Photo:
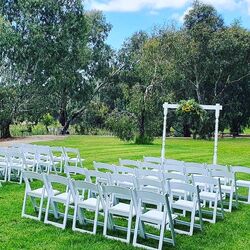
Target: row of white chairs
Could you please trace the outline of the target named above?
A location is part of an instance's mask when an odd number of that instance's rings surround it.
[[[94,226],[92,233],[96,233],[97,226],[103,223],[97,222],[99,212],[103,211],[104,215],[104,223],[103,234],[107,237],[115,238],[107,235],[107,229],[126,229],[113,224],[112,218],[118,216],[124,216],[124,209],[133,207],[128,217],[127,237],[125,242],[129,242],[130,240],[132,218],[137,214],[133,244],[137,246],[137,238],[138,232],[142,237],[151,236],[157,238],[151,234],[147,235],[144,231],[144,227],[140,228],[141,224],[140,217],[146,212],[141,208],[144,202],[138,198],[141,191],[147,196],[156,194],[162,197],[169,197],[169,203],[173,224],[178,223],[191,226],[189,232],[175,228],[174,232],[184,233],[192,236],[194,227],[202,229],[202,214],[208,214],[213,215],[211,219],[203,217],[203,221],[208,221],[214,224],[218,216],[224,218],[224,211],[231,211],[233,198],[235,196],[236,200],[235,204],[238,204],[237,182],[243,181],[245,185],[247,181],[235,179],[235,173],[238,172],[250,173],[248,168],[240,167],[233,167],[231,172],[221,168],[217,169],[215,168],[205,172],[197,172],[198,167],[189,166],[189,170],[182,173],[177,171],[156,171],[156,168],[149,167],[148,162],[144,164],[129,160],[120,160],[120,166],[116,166],[104,163],[94,162],[95,171],[76,167],[65,166],[68,181],[66,190],[69,196],[68,204],[74,207],[73,225],[72,228],[78,231],[86,232],[87,231],[76,226],[77,219],[84,225],[91,220],[82,217],[81,210],[84,209],[90,210],[95,212]],[[61,202],[57,199],[51,203],[49,200],[49,188],[52,190],[51,195],[65,198],[65,194],[59,193],[51,187],[53,182],[59,182],[56,175],[39,175],[44,184],[43,188],[38,190],[43,192],[43,199],[48,197],[48,201],[45,216],[45,223],[49,223],[60,227],[65,228],[68,216],[64,212],[63,216],[64,220],[62,225],[48,220],[49,212],[53,212],[54,216],[58,218],[60,213],[55,212],[56,208],[55,202]],[[162,203],[158,202],[156,210],[147,212],[151,222],[145,221],[148,223],[157,222],[158,211],[162,213]],[[25,207],[27,195],[31,197],[36,190],[31,191],[28,178],[25,178],[26,185],[26,189],[22,216],[30,217],[25,215]],[[186,216],[187,211],[191,212],[191,220],[188,224],[185,220],[177,220],[177,214],[172,211],[177,209],[182,211],[182,216]],[[126,200],[125,192],[132,192],[132,201],[134,205],[122,204],[116,201],[119,197]],[[164,239],[164,230],[162,226],[159,241],[159,248],[160,250]],[[229,208],[225,209],[223,206],[226,195],[229,195]],[[72,180],[77,174],[84,176],[84,180]],[[41,201],[37,219],[41,219],[42,207]],[[196,214],[199,213],[200,224],[195,224]],[[88,191],[87,197],[78,191]],[[165,239],[173,244],[174,238],[172,233],[172,239]],[[78,183],[80,186],[77,191],[74,183]],[[198,187],[196,194],[192,193]],[[122,195],[117,190],[118,186]],[[115,213],[117,209],[122,211]],[[208,204],[209,210],[205,209]],[[29,178],[35,180],[34,176]],[[34,207],[39,208],[34,203]],[[49,210],[51,205],[52,211]]]
[[[139,168],[132,168],[121,166],[116,166],[106,163],[94,162],[95,171],[97,171],[104,175],[104,173],[99,171],[105,171],[105,175],[110,174],[114,176],[113,179],[108,181],[108,183],[113,183],[120,180],[120,178],[124,178],[123,185],[132,188],[134,185],[134,178],[141,178],[154,181],[159,181],[165,183],[170,180],[171,184],[173,182],[189,184],[196,184],[203,188],[207,186],[201,182],[194,182],[193,177],[212,178],[216,179],[216,180],[220,179],[221,184],[220,185],[223,195],[225,201],[228,196],[230,202],[222,201],[229,206],[223,210],[230,212],[232,211],[233,206],[238,206],[238,202],[239,198],[238,193],[236,187],[236,183],[235,174],[227,171],[219,170],[214,169],[214,170],[204,172],[199,168],[191,167],[189,174],[173,171],[157,171],[147,168],[143,169]],[[85,175],[88,180],[90,180],[89,176],[90,170],[84,169],[82,171],[82,175]],[[183,193],[176,190],[175,194],[181,196]],[[214,216],[212,222],[215,223],[215,218]],[[165,191],[167,192],[167,188]]]
[[[134,187],[130,188],[126,185],[128,176],[124,175],[105,173],[94,170],[90,170],[74,167],[67,167],[67,171],[68,177],[49,174],[40,174],[32,172],[24,172],[23,174],[26,185],[25,193],[22,212],[23,217],[41,220],[42,212],[45,210],[44,222],[65,229],[68,217],[73,217],[73,222],[72,229],[75,231],[86,232],[96,234],[98,225],[103,225],[103,235],[109,238],[122,240],[127,243],[130,243],[131,232],[134,232],[133,245],[153,249],[137,242],[138,234],[144,238],[151,238],[159,240],[158,249],[162,249],[163,241],[165,241],[175,245],[175,232],[189,235],[193,235],[194,228],[202,229],[203,225],[200,196],[200,191],[198,186],[184,183],[172,182],[168,181],[168,191],[166,192],[164,183],[160,181],[133,177]],[[184,220],[178,220],[178,213],[174,213],[174,209],[191,212],[191,223]],[[150,233],[146,233],[144,223],[159,226],[160,230],[160,237]],[[30,197],[33,205],[39,216],[30,215],[26,213],[26,209],[27,197]],[[107,230],[122,230],[127,232],[126,239],[109,235]],[[116,225],[114,219],[118,217],[126,218],[128,222],[127,228]],[[31,189],[31,180],[40,180],[43,184],[41,188]],[[91,220],[86,217],[86,213],[81,210],[93,211],[95,213],[94,220]],[[183,224],[189,226],[189,231],[174,228],[174,224]],[[75,177],[76,173],[86,176],[84,180],[74,180],[68,176]],[[50,214],[53,214],[56,219],[63,217],[63,223],[52,221]],[[82,229],[90,221],[93,225],[93,230]],[[59,191],[53,184],[59,184],[64,186],[64,191]],[[60,203],[64,205],[65,209],[64,213],[59,212],[58,206]],[[104,216],[104,223],[98,221],[98,216],[102,212]],[[164,237],[166,229],[171,231],[170,237]],[[43,205],[44,199],[48,199],[46,209],[43,209]],[[71,206],[74,210],[73,216],[69,216],[69,210]],[[175,196],[175,190],[183,191],[181,195]],[[132,230],[132,219],[136,216],[135,226]],[[40,204],[36,204],[36,198],[40,198]],[[195,223],[197,214],[199,223]],[[95,176],[95,182],[91,179]],[[76,225],[78,221],[80,226]],[[219,184],[219,180],[215,184]]]
[[[246,167],[238,166],[231,166],[229,169],[227,166],[219,165],[213,165],[215,164],[207,165],[203,164],[195,165],[195,163],[190,163],[185,166],[175,165],[174,166],[173,161],[171,165],[165,165],[165,169],[161,169],[162,165],[154,163],[148,161],[142,162],[130,160],[122,160],[121,158],[119,162],[120,166],[110,165],[110,164],[94,162],[94,169],[99,170],[109,171],[115,173],[127,174],[140,176],[146,173],[146,171],[142,172],[140,171],[147,170],[149,176],[160,179],[162,178],[162,173],[168,173],[177,174],[178,178],[183,181],[187,182],[190,175],[211,176],[216,178],[220,178],[222,183],[222,188],[225,194],[228,193],[229,197],[229,206],[228,211],[232,211],[233,201],[233,196],[237,195],[237,199],[238,201],[250,204],[250,168]],[[246,188],[248,192],[248,196],[241,196],[235,191],[240,188]],[[239,173],[249,175],[249,179],[245,180],[240,178]]]
[[[85,160],[81,158],[79,150],[74,148],[56,147],[42,146],[27,144],[14,144],[10,147],[0,147],[0,175],[2,175],[1,181],[6,182],[7,180],[11,181],[13,175],[17,179],[18,179],[20,184],[22,181],[22,171],[27,170],[37,172],[62,172],[64,167],[65,166],[70,165],[83,167],[83,162]]]

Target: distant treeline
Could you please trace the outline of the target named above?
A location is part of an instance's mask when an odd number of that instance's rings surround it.
[[[153,137],[161,134],[162,126],[162,106],[163,102],[178,103],[182,100],[189,100],[191,109],[199,104],[211,104],[220,103],[223,107],[220,123],[220,130],[229,129],[232,133],[237,134],[250,124],[250,31],[242,27],[237,19],[228,27],[213,6],[194,1],[193,6],[184,18],[182,27],[172,24],[157,27],[151,34],[139,31],[126,40],[119,51],[113,50],[106,42],[111,26],[106,20],[102,12],[94,11],[85,11],[82,0],[60,0],[56,1],[46,0],[1,0],[0,5],[0,113],[0,137],[10,137],[10,124],[23,122],[33,124],[54,118],[61,125],[61,134],[66,134],[71,124],[77,125],[78,132],[84,133],[92,129],[108,129],[124,140],[134,140],[138,143],[150,143]],[[189,116],[175,112],[169,113],[168,130],[173,127],[177,135],[189,136],[193,134],[202,138],[210,138],[214,129],[214,113],[202,113],[197,109]]]

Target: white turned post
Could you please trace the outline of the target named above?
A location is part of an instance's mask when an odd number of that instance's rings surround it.
[[[216,104],[215,115],[215,126],[214,141],[214,151],[213,160],[213,164],[217,164],[217,160],[218,144],[218,131],[219,119],[220,109],[220,105],[218,104]]]
[[[164,103],[163,105],[164,111],[163,129],[162,142],[161,158],[161,162],[163,165],[165,158],[165,149],[166,133],[167,120],[168,108],[168,103]]]

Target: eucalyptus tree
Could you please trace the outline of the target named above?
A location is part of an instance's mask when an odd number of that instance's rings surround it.
[[[15,1],[5,0],[1,2],[1,14],[5,20],[9,22],[13,30],[18,38],[17,42],[12,44],[12,49],[14,52],[10,60],[13,69],[22,77],[22,81],[30,85],[35,85],[38,93],[34,102],[32,102],[35,108],[46,106],[49,112],[57,116],[63,128],[61,133],[66,133],[69,126],[74,120],[82,114],[86,106],[107,81],[106,76],[107,71],[110,67],[110,62],[112,55],[112,50],[104,43],[106,39],[111,27],[106,21],[102,14],[98,12],[87,13],[84,9],[82,0],[61,0],[57,1],[51,0],[23,0]],[[40,117],[45,113],[41,112]]]

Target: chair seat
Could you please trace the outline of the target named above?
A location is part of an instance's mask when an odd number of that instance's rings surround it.
[[[110,208],[109,211],[110,213],[120,215],[128,216],[129,214],[130,209],[130,205],[125,203],[119,202],[121,203],[119,203],[116,205]],[[133,217],[135,215],[135,211],[133,207],[133,211],[132,213]]]
[[[150,175],[142,177],[145,179],[154,180],[158,180],[160,179],[156,176],[148,176]]]
[[[40,188],[32,190],[26,193],[28,194],[28,195],[36,197],[42,197],[43,188]],[[58,190],[53,190],[54,195],[56,195],[60,193]],[[44,194],[45,199],[47,197],[47,193],[45,189]]]
[[[141,220],[143,221],[159,224],[162,222],[163,218],[164,212],[154,209],[153,209],[151,210],[150,210],[144,213],[140,216]],[[172,219],[178,218],[177,217],[177,215],[172,215]],[[166,219],[166,223],[170,222],[169,221],[167,217]]]
[[[64,203],[68,200],[67,199],[68,193],[66,192],[58,194],[57,194],[52,197],[53,200]],[[74,202],[72,196],[70,196],[70,200],[69,203],[72,204]]]
[[[142,188],[143,191],[155,192],[160,193],[158,192],[163,191],[159,188],[154,186],[148,185],[144,186]]]
[[[192,201],[184,200],[178,199],[180,200],[175,201],[171,204],[174,206],[172,207],[176,209],[185,210],[192,211],[193,209],[194,203]],[[198,205],[196,205],[196,210],[198,210]]]
[[[250,181],[244,180],[237,180],[236,183],[236,185],[242,187],[246,187],[250,188]]]
[[[59,156],[54,156],[53,159],[55,161],[59,161],[59,162],[64,160],[64,158]]]
[[[10,164],[10,167],[14,169],[21,169],[19,170],[24,169],[24,165],[20,163],[14,163]]]
[[[200,187],[206,187],[208,185],[206,183],[198,182],[194,183]]]
[[[130,182],[122,181],[124,182],[117,182],[117,185],[123,187],[133,188],[134,186],[134,184]]]
[[[168,181],[171,183],[186,183],[184,181],[177,179],[172,179]]]
[[[232,187],[227,185],[221,185],[221,191],[227,193],[231,192]],[[235,187],[233,187],[233,192],[235,192]]]
[[[95,198],[89,198],[85,200],[83,200],[78,202],[78,205],[85,208],[93,210],[95,210],[97,205],[97,199]],[[102,205],[103,204],[99,203],[99,209],[98,209],[99,211],[102,210]]]
[[[201,191],[200,194],[200,199],[203,200],[207,200],[212,201],[216,200],[217,197],[218,199],[218,194],[216,193],[204,191]]]
[[[73,162],[74,163],[82,161],[86,160],[85,159],[73,158],[67,158],[66,160],[69,162]]]

